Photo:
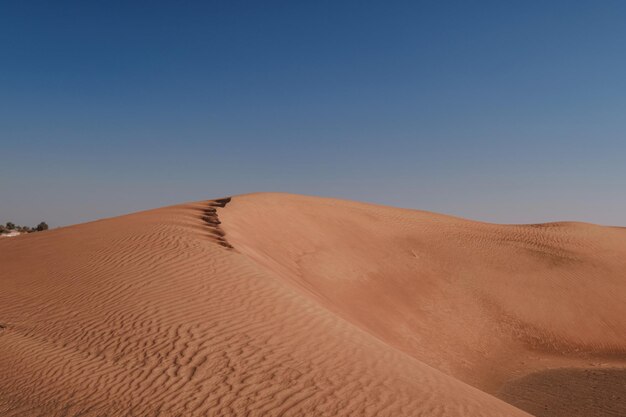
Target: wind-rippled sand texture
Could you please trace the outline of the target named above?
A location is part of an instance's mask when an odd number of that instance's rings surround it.
[[[626,400],[626,230],[576,223],[517,226],[490,225],[429,213],[336,200],[281,194],[254,194],[164,208],[55,230],[0,240],[0,416],[579,416],[621,416]]]

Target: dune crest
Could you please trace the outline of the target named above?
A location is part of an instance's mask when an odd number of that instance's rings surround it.
[[[576,394],[569,402],[568,416],[576,416],[576,401],[586,401],[585,377],[592,378],[596,387],[622,380],[626,366],[626,230],[574,223],[521,226],[490,225],[436,214],[329,199],[280,194],[252,194],[158,209],[0,241],[0,415],[5,416],[450,416],[560,416],[554,392],[541,387],[575,381]],[[598,407],[586,408],[586,416],[616,415],[626,400],[615,388]]]

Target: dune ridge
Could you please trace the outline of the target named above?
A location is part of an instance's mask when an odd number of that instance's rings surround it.
[[[626,354],[626,230],[578,223],[500,226],[429,213],[330,199],[283,194],[263,193],[177,205],[0,241],[0,416],[498,416],[623,415],[626,395],[615,382],[625,382]],[[596,395],[603,386],[612,388],[606,396]]]

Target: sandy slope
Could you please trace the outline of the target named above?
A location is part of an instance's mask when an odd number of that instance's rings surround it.
[[[495,226],[427,213],[334,200],[279,194],[254,194],[226,200],[180,205],[0,241],[0,416],[337,416],[529,416],[508,402],[538,415],[626,415],[626,351],[626,230],[582,224],[557,224],[538,226]]]

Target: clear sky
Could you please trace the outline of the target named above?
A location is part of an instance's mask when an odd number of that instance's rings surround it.
[[[280,191],[337,197],[435,211],[487,221],[520,223],[559,220],[577,220],[626,226],[626,1],[176,1],[24,1],[0,2],[0,220],[33,225],[42,220],[55,227],[175,203],[257,191]]]

